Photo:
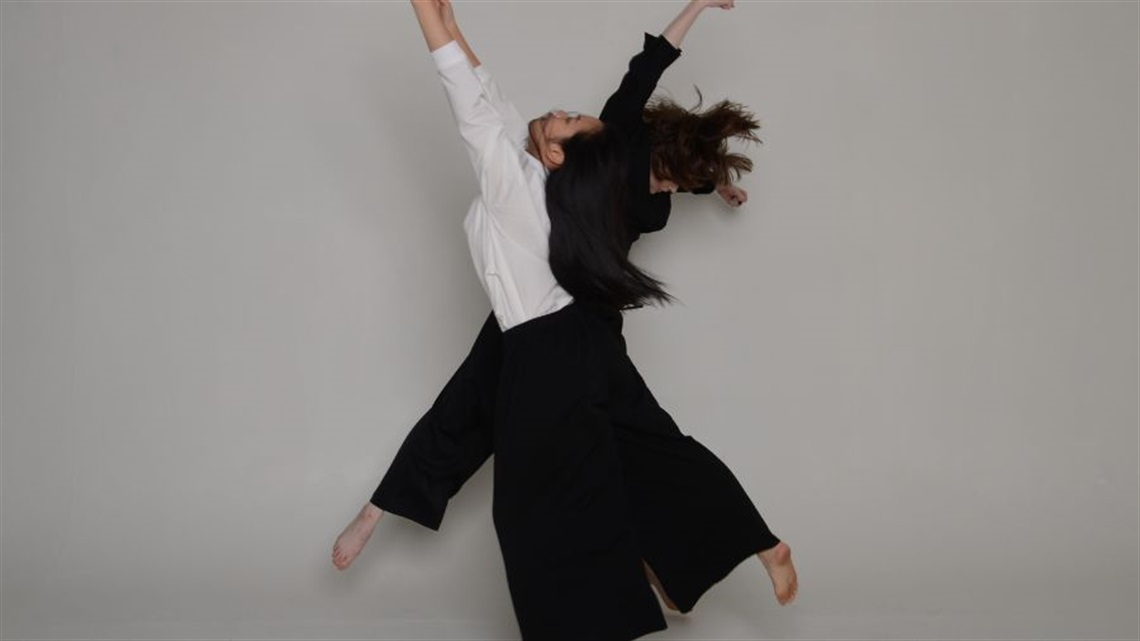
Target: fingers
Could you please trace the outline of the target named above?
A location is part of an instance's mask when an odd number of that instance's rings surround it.
[[[726,193],[723,194],[724,198],[728,204],[734,207],[739,207],[748,200],[748,195],[746,191],[737,187],[731,187],[726,189]]]

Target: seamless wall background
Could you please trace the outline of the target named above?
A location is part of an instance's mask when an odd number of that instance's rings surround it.
[[[512,638],[517,634],[490,518],[489,465],[458,495],[438,535],[387,515],[354,567],[340,574],[328,562],[333,539],[371,493],[405,434],[462,359],[487,311],[459,224],[475,185],[410,9],[401,2],[4,2],[0,52],[2,208],[2,638]],[[1131,2],[740,2],[735,10],[702,15],[661,88],[683,103],[729,97],[753,107],[764,123],[744,210],[730,211],[715,198],[678,197],[670,226],[637,245],[634,257],[668,282],[681,304],[626,317],[634,362],[677,421],[730,464],[778,534],[791,544],[802,577],[799,603],[778,608],[759,562],[747,562],[658,638],[1137,638],[1138,512],[1138,6]],[[647,31],[658,33],[682,5],[662,2],[471,2],[456,8],[470,41],[525,115],[560,107],[597,112]]]

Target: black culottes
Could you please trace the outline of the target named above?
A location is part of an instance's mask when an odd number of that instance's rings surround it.
[[[515,612],[524,639],[631,639],[666,627],[660,608],[645,576],[607,406],[613,384],[611,372],[619,347],[611,331],[600,319],[573,304],[557,312],[524,323],[503,333],[503,361],[495,410],[493,515]]]
[[[378,507],[438,530],[448,501],[492,453],[496,453],[493,512],[522,638],[632,638],[665,627],[641,566],[642,559],[655,571],[666,593],[682,611],[690,611],[703,593],[749,556],[779,543],[731,471],[697,440],[683,434],[651,394],[626,353],[619,313],[599,311],[576,303],[561,311],[500,333],[493,316],[488,318],[467,358],[405,440],[371,501]]]

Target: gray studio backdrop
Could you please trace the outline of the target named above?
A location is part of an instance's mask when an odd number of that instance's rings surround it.
[[[355,566],[340,574],[328,560],[335,536],[370,495],[404,436],[464,356],[489,308],[471,267],[460,222],[475,185],[426,48],[406,2],[3,2],[2,9],[3,414],[2,637],[139,639],[510,638],[518,636],[490,518],[490,465],[455,500],[438,534],[386,516]],[[733,212],[714,197],[678,197],[670,227],[637,245],[634,258],[667,281],[681,303],[627,315],[633,360],[676,421],[730,464],[778,535],[790,542],[802,576],[799,603],[779,608],[759,562],[746,562],[658,638],[1136,638],[1138,633],[1137,342],[1138,5],[1131,2],[741,2],[734,11],[702,15],[661,88],[683,103],[731,97],[756,109],[764,124],[746,207]],[[597,112],[647,31],[658,33],[682,5],[662,2],[469,2],[456,10],[474,47],[526,115],[558,107]]]

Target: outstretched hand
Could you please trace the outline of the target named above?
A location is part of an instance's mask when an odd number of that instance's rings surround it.
[[[735,0],[701,0],[706,8],[713,8],[711,7],[726,9],[732,9],[735,4]]]
[[[717,185],[716,191],[729,206],[738,207],[747,202],[748,196],[747,192],[743,189],[737,186],[730,184]]]

